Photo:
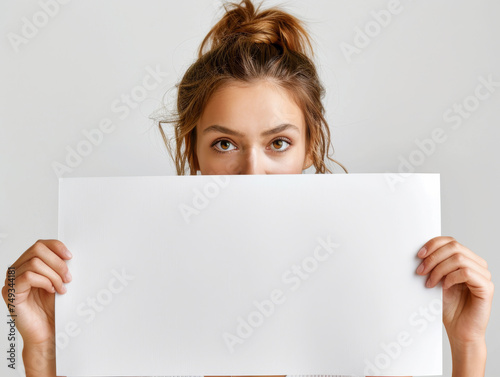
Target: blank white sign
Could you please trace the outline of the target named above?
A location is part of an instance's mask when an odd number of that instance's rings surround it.
[[[426,241],[441,234],[440,174],[409,174],[405,176],[371,173],[367,174],[343,174],[108,177],[61,178],[59,182],[59,238],[75,256],[68,263],[73,279],[64,295],[56,295],[56,317],[57,375],[85,376],[353,374],[358,375],[442,375],[442,287],[425,288],[426,278],[415,273],[420,261],[416,253]]]

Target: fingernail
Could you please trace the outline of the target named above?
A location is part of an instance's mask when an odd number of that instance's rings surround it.
[[[72,258],[72,255],[70,251],[66,249],[66,252],[65,253],[67,257]]]
[[[67,281],[71,281],[72,280],[72,276],[69,271],[65,274],[65,278]]]
[[[63,284],[61,290],[64,294],[65,293],[67,292],[67,289]]]
[[[424,268],[424,264],[422,262],[417,269],[417,273],[419,273],[419,274],[423,272]]]
[[[426,282],[426,287],[430,287],[431,286],[431,282],[429,278]]]
[[[425,247],[422,247],[419,251],[417,255],[420,257],[424,257],[427,251]]]

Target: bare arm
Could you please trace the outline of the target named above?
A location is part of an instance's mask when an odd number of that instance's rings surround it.
[[[462,345],[455,345],[451,342],[452,360],[453,365],[452,372],[452,377],[484,377],[485,373],[486,360],[487,356],[487,349],[485,341],[482,341],[478,343],[470,343]]]
[[[24,344],[24,346],[22,355],[26,373],[26,377],[56,377],[55,346],[55,340],[53,339],[50,344],[46,343],[39,345]]]
[[[66,292],[65,283],[71,282],[71,278],[66,261],[72,257],[63,243],[57,240],[38,240],[27,250],[9,267],[2,291],[3,298],[9,309],[13,309],[16,316],[15,326],[24,340],[22,355],[27,377],[56,377],[54,307],[55,293],[63,294]]]

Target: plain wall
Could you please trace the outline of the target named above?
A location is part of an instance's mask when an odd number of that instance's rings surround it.
[[[148,117],[159,105],[166,92],[165,101],[171,103],[175,96],[174,86],[196,57],[197,49],[203,38],[222,13],[221,1],[193,0],[180,2],[152,0],[71,1],[54,9],[52,0],[21,2],[6,0],[0,3],[0,255],[4,270],[38,239],[57,238],[58,177],[53,164],[65,164],[69,154],[105,119],[110,119],[114,128],[63,176],[171,175],[175,171],[156,126]],[[487,261],[495,283],[500,272],[498,240],[500,204],[497,195],[500,190],[498,146],[500,131],[500,84],[477,96],[476,89],[484,79],[500,83],[500,2],[492,1],[401,1],[389,18],[376,20],[394,1],[358,1],[294,0],[285,2],[265,1],[264,6],[279,4],[304,20],[314,40],[317,66],[327,92],[324,102],[335,151],[333,157],[346,166],[350,173],[416,172],[441,174],[442,202],[442,235],[452,236]],[[499,305],[495,297],[487,334],[488,356],[486,376],[494,376],[500,369]],[[138,95],[149,68],[161,71],[155,87],[130,106],[122,103],[122,96]],[[343,46],[353,46],[359,30],[371,32],[367,45],[351,55],[343,53]],[[443,326],[444,375],[451,376],[451,357],[448,338]],[[24,375],[19,342],[17,371],[8,371],[4,357],[0,366],[2,376]],[[8,328],[6,319],[0,325],[0,345],[6,350]],[[420,148],[424,139],[441,134],[440,142],[433,142],[425,154]],[[455,105],[465,106],[462,115],[453,113]],[[34,31],[24,25],[34,22],[39,25]],[[340,167],[335,166],[335,173],[344,173]],[[24,39],[19,45],[10,41]],[[2,305],[5,319],[8,310]]]

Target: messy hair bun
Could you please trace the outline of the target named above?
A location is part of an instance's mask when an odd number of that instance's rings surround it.
[[[222,87],[236,83],[251,83],[261,80],[266,80],[288,91],[303,112],[306,124],[306,140],[307,150],[317,173],[332,173],[326,164],[326,158],[337,163],[347,172],[346,168],[329,156],[330,140],[330,131],[324,115],[325,111],[322,102],[325,90],[320,81],[314,64],[312,60],[313,52],[309,36],[302,23],[298,18],[276,7],[260,11],[261,3],[256,9],[251,0],[242,0],[238,3],[224,4],[225,13],[204,38],[199,48],[197,60],[188,68],[178,86],[176,118],[159,120],[159,128],[168,151],[175,162],[178,175],[184,175],[188,166],[190,175],[196,175],[199,168],[199,164],[196,153],[196,125],[211,96]],[[166,137],[162,127],[162,123],[174,123],[175,152]]]
[[[210,44],[212,49],[216,49],[222,46],[233,43],[238,39],[242,42],[248,41],[250,43],[261,43],[275,46],[285,51],[293,51],[308,55],[309,51],[313,57],[313,51],[310,39],[301,21],[292,15],[276,8],[270,8],[259,13],[262,2],[256,9],[250,0],[244,0],[239,4],[224,4],[224,8],[226,12],[222,18],[209,32],[201,44],[199,51],[199,58],[203,55],[205,47]]]

